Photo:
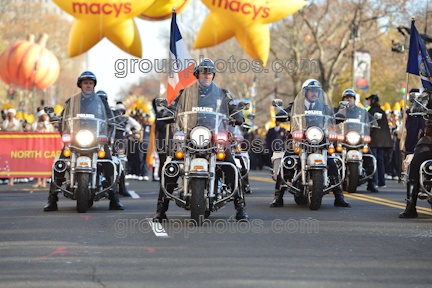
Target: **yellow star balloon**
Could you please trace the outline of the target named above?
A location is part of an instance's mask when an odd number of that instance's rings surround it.
[[[52,0],[62,9],[77,19],[72,26],[69,38],[69,56],[74,57],[87,51],[105,37],[106,37],[118,47],[128,53],[137,57],[141,58],[142,48],[138,30],[133,18],[139,15],[155,3],[156,0],[60,0]]]
[[[261,59],[266,66],[268,58],[268,54],[270,46],[270,34],[268,24],[279,20],[296,12],[307,4],[305,0],[207,0],[201,0],[210,10],[210,11],[201,27],[194,44],[194,49],[209,47],[216,45],[229,39],[234,36],[245,51],[250,56],[254,59]]]
[[[156,2],[147,10],[142,13],[142,14],[138,16],[142,19],[152,21],[159,21],[171,18],[172,14],[172,8],[175,7],[177,15],[181,13],[186,6],[192,1],[190,0],[156,0]]]

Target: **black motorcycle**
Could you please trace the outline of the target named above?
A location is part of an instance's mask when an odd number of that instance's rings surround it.
[[[108,196],[107,193],[117,182],[118,175],[115,163],[108,159],[103,159],[105,155],[104,145],[110,142],[108,131],[108,125],[117,125],[113,123],[107,124],[114,119],[107,119],[103,102],[96,96],[92,105],[98,109],[92,109],[90,114],[81,107],[81,95],[71,97],[61,118],[54,115],[52,106],[43,108],[50,116],[54,123],[61,123],[62,131],[62,141],[64,145],[62,152],[62,157],[57,156],[52,167],[52,185],[54,185],[55,190],[63,192],[64,196],[77,201],[76,209],[78,213],[84,213],[92,206],[94,202]],[[110,186],[103,173],[103,164],[112,166],[114,173],[114,179]]]

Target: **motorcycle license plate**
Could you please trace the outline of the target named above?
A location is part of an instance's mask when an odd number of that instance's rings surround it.
[[[77,167],[91,167],[91,159],[88,157],[78,157],[77,160]]]

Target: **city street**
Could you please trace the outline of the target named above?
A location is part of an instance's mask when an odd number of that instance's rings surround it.
[[[128,189],[134,191],[140,198],[119,198],[125,207],[125,211],[108,211],[109,200],[103,199],[82,215],[75,212],[76,202],[59,195],[59,212],[43,212],[49,189],[32,189],[31,183],[0,186],[0,287],[377,287],[431,287],[432,277],[428,270],[432,263],[432,212],[427,201],[419,201],[419,219],[399,219],[397,214],[405,208],[405,190],[403,185],[391,180],[387,180],[387,187],[374,194],[367,192],[363,184],[355,194],[345,194],[346,200],[352,204],[352,208],[338,208],[333,206],[334,195],[326,195],[318,212],[296,205],[292,195],[285,195],[285,206],[280,208],[268,208],[274,194],[274,183],[267,171],[252,171],[250,176],[253,193],[246,195],[249,223],[238,223],[232,220],[235,214],[233,202],[209,216],[209,223],[199,228],[187,224],[191,212],[179,208],[172,201],[167,214],[170,222],[160,227],[149,222],[156,209],[158,183],[128,180]]]

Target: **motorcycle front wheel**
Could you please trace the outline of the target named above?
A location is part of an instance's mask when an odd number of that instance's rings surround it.
[[[311,189],[308,192],[308,205],[311,211],[312,210],[318,210],[321,206],[324,188],[324,171],[322,170],[313,170],[311,171],[310,172],[310,176],[312,180],[313,184]]]
[[[346,177],[345,179],[346,183],[346,188],[347,192],[351,193],[355,193],[358,185],[359,171],[359,164],[357,163],[348,163]]]
[[[192,193],[191,200],[191,219],[195,220],[198,226],[202,226],[202,222],[205,218],[206,210],[204,193],[206,186],[206,180],[201,178],[194,178],[190,180],[190,185]]]
[[[77,176],[77,180],[78,184],[76,192],[77,205],[76,209],[78,213],[85,213],[89,207],[89,194],[88,190],[89,184],[89,174],[87,173],[78,173]]]

